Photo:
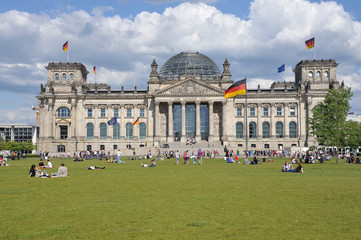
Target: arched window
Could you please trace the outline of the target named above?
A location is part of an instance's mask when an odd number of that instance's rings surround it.
[[[283,123],[281,122],[277,122],[276,125],[276,137],[279,138],[283,138]]]
[[[146,124],[144,123],[140,123],[139,126],[139,138],[141,139],[145,139],[146,137]]]
[[[62,79],[65,80],[67,79],[67,77],[65,73],[62,74]]]
[[[321,78],[321,72],[319,71],[316,72],[316,77],[319,78]]]
[[[297,138],[296,123],[292,121],[292,122],[289,123],[289,134],[290,138]]]
[[[100,126],[100,137],[101,139],[105,139],[107,136],[107,125],[105,123],[101,123]]]
[[[256,138],[256,123],[252,122],[249,124],[249,138]]]
[[[324,78],[328,78],[329,77],[329,73],[330,72],[326,71],[324,73]]]
[[[129,139],[129,138],[133,138],[133,127],[131,123],[127,123],[126,126],[126,138]]]
[[[269,129],[270,127],[268,126],[270,126],[268,122],[263,122],[262,127],[262,134],[263,138],[269,138],[270,136],[269,131],[270,133]]]
[[[55,75],[55,80],[59,80],[59,74],[57,72]]]
[[[313,78],[313,72],[311,71],[309,71],[308,76],[309,78]]]
[[[87,126],[87,138],[93,138],[94,136],[94,127],[92,123],[88,123]]]
[[[113,125],[113,138],[115,139],[119,139],[120,137],[120,127],[119,123],[117,123]]]
[[[241,122],[237,122],[236,125],[236,138],[243,138],[243,123]]]
[[[70,75],[70,80],[74,80],[74,74],[72,72]]]
[[[69,108],[65,107],[62,107],[58,109],[58,117],[70,117],[70,112]]]

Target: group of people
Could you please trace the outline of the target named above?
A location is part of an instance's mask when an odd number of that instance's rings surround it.
[[[301,163],[297,161],[296,162],[297,166],[296,169],[293,169],[293,165],[290,162],[286,161],[284,165],[282,167],[282,172],[295,172],[304,173],[304,171]]]
[[[48,159],[46,160],[47,164],[45,165],[42,159],[40,159],[39,166],[39,168],[53,168],[53,166],[50,160],[51,159]]]
[[[189,162],[192,158],[193,165],[196,165],[198,159],[198,164],[201,165],[203,165],[202,164],[204,153],[201,149],[196,150],[198,151],[194,151],[194,149],[191,153],[189,150],[184,151],[183,153],[183,157],[184,163],[185,165],[189,165]],[[180,154],[178,150],[175,152],[176,164],[179,165]]]
[[[38,169],[35,164],[32,164],[30,169],[29,172],[29,177],[39,177],[44,178],[63,177],[68,177],[68,174],[67,167],[65,167],[64,163],[61,163],[60,167],[59,167],[57,172],[49,175],[46,171],[41,171],[40,169],[44,168],[43,164],[42,165],[40,161]]]
[[[4,159],[0,157],[0,166],[8,166],[10,165],[5,162],[7,162],[7,158],[4,158]]]

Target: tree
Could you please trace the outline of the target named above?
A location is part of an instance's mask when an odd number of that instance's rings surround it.
[[[355,149],[361,146],[361,124],[357,122],[353,121],[347,121],[345,125],[345,132],[347,133],[346,138],[346,146],[350,147],[351,149]]]
[[[331,89],[323,101],[312,110],[313,116],[309,118],[307,122],[311,131],[311,133],[317,136],[317,140],[319,144],[327,146],[335,146],[338,148],[342,148],[346,147],[348,143],[347,139],[350,139],[347,137],[346,120],[347,114],[350,110],[350,106],[349,102],[353,94],[351,92],[351,88],[346,87],[344,88],[342,87],[338,89]],[[336,155],[336,163],[338,163],[338,152]],[[352,127],[354,125],[349,124],[348,127]]]

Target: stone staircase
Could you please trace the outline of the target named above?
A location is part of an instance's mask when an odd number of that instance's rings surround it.
[[[162,142],[160,146],[160,150],[163,151],[175,151],[177,150],[182,153],[183,152],[187,150],[191,151],[200,149],[205,150],[217,150],[221,153],[223,153],[224,148],[221,143],[220,141],[215,141],[211,142],[205,141],[199,141],[194,144],[190,145],[186,145],[186,143],[178,142],[169,142],[171,143],[166,142]],[[165,146],[169,146],[170,147],[165,147]]]

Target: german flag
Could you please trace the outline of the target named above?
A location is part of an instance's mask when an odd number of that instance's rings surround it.
[[[313,48],[315,45],[315,38],[314,37],[306,41],[305,42],[306,48],[309,49]]]
[[[239,95],[245,95],[246,93],[246,79],[245,79],[238,81],[233,84],[226,90],[224,94],[224,98],[228,98],[233,97]]]
[[[94,74],[96,74],[96,66],[93,67]]]
[[[65,53],[68,49],[68,41],[66,41],[63,45],[63,50]]]
[[[137,120],[132,123],[132,126],[136,125],[140,123],[139,118],[138,116]]]

